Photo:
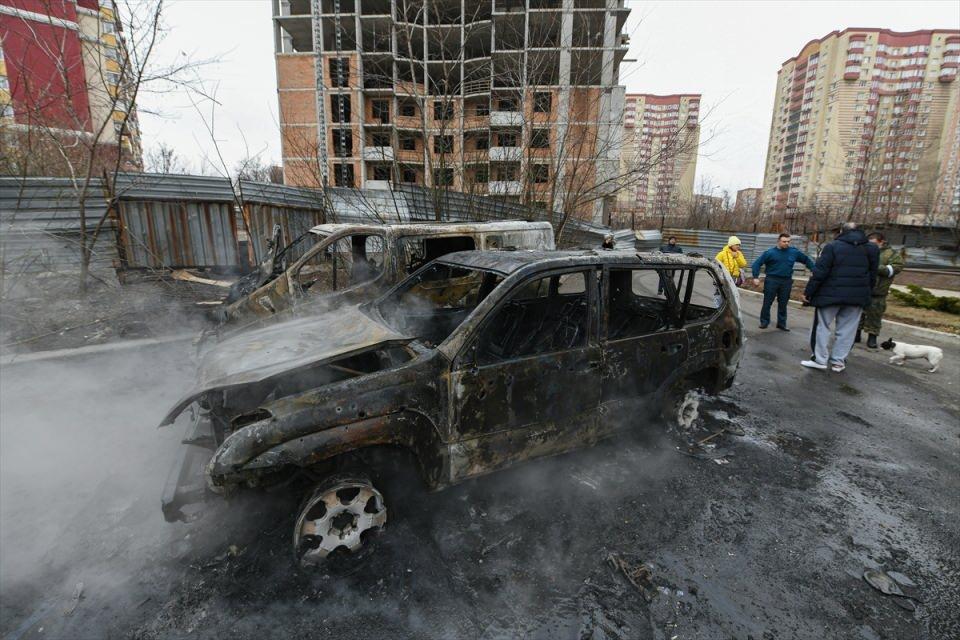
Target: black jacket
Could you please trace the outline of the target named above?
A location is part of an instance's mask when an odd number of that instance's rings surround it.
[[[660,252],[665,253],[683,253],[682,248],[678,245],[671,245],[668,243],[660,246]]]
[[[844,305],[869,306],[872,290],[877,278],[879,251],[876,245],[868,242],[865,234],[859,229],[843,232],[836,240],[826,245],[820,255],[804,293],[814,306],[819,307],[834,305]]]

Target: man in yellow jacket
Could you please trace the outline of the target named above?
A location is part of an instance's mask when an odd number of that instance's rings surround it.
[[[725,247],[717,254],[715,258],[730,274],[738,286],[742,284],[744,280],[741,270],[747,268],[747,261],[741,249],[741,241],[735,236],[730,236]]]

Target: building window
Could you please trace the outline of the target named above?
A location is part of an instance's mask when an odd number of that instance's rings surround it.
[[[334,130],[332,133],[332,143],[333,141],[334,154],[339,157],[350,157],[353,155],[352,138],[352,131],[348,130]]]
[[[485,166],[483,167],[478,167],[475,172],[475,182],[480,184],[484,184],[488,183],[489,179],[489,169]]]
[[[330,58],[329,63],[330,85],[337,87],[348,87],[350,79],[350,67],[348,58]]]
[[[354,166],[351,164],[334,164],[334,174],[335,186],[342,187],[355,187],[354,172]]]
[[[411,168],[402,168],[402,182],[410,184],[417,184],[417,173],[415,169]]]
[[[480,117],[484,117],[489,116],[490,108],[489,102],[482,102],[476,104],[475,110],[476,116]]]
[[[435,186],[452,186],[453,184],[454,172],[452,168],[441,168],[439,169],[434,169],[433,174],[433,182]]]
[[[399,105],[399,111],[401,116],[406,117],[416,117],[416,106],[415,102],[411,101],[402,101]]]
[[[400,145],[402,150],[407,151],[416,151],[416,138],[412,136],[406,135],[400,136]]]
[[[388,147],[392,146],[391,141],[391,137],[389,133],[381,132],[376,132],[371,135],[371,142],[372,146],[377,147]]]
[[[475,146],[476,150],[480,151],[489,149],[489,139],[488,135],[483,135],[476,138],[475,141]]]
[[[498,110],[501,111],[512,112],[517,110],[517,101],[513,98],[498,98]]]
[[[503,147],[517,147],[517,134],[510,132],[502,132],[497,134],[498,146]]]
[[[434,119],[444,121],[453,119],[453,104],[449,102],[437,101],[434,104]]]
[[[343,122],[349,122],[351,119],[351,101],[349,95],[342,95],[336,94],[331,96],[331,121],[336,123]],[[342,111],[342,120],[341,118]]]
[[[498,167],[497,172],[499,181],[515,181],[516,179],[517,168],[512,165],[505,165]]]
[[[381,123],[386,124],[390,122],[390,113],[389,102],[385,100],[372,100],[372,112],[373,118],[380,121]]]
[[[552,109],[552,97],[550,93],[538,92],[534,94],[534,112],[539,113],[550,113]]]
[[[548,165],[538,164],[530,164],[530,182],[540,184],[547,183],[549,179],[549,169]]]
[[[386,165],[375,165],[373,168],[373,179],[380,181],[390,181],[390,167]]]
[[[439,154],[448,153],[452,153],[453,149],[453,135],[445,135],[443,136],[434,136],[434,152]]]
[[[550,141],[549,130],[545,129],[537,129],[532,131],[531,140],[531,148],[550,148]]]

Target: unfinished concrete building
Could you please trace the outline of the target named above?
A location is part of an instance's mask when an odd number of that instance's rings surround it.
[[[492,196],[599,220],[613,203],[617,184],[624,90],[619,84],[619,65],[627,51],[628,39],[621,32],[629,12],[622,0],[363,0],[274,0],[273,6],[284,173],[288,185],[388,188],[391,184],[414,184]]]

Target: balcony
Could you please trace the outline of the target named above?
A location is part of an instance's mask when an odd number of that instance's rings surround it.
[[[519,161],[522,156],[522,149],[519,147],[504,147],[494,146],[489,149],[489,159],[492,161]]]
[[[394,151],[392,147],[386,146],[365,146],[363,153],[364,160],[371,161],[392,161],[394,158]]]
[[[519,112],[507,111],[490,111],[490,126],[519,126],[523,124],[523,114]]]
[[[522,181],[514,180],[512,181],[490,181],[488,185],[489,195],[519,195],[523,193],[523,186]]]

